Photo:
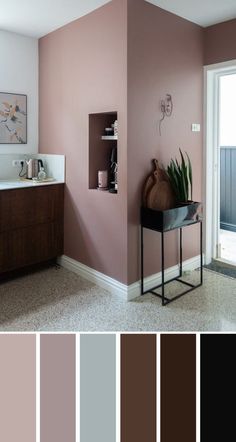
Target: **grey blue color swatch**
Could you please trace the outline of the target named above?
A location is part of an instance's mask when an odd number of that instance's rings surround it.
[[[96,441],[109,442],[116,442],[116,335],[81,335],[80,342],[80,436],[80,442],[92,442]]]

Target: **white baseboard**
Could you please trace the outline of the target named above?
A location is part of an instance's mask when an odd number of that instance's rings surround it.
[[[103,288],[117,295],[121,296],[127,300],[127,286],[112,278],[85,265],[65,255],[58,258],[58,264],[67,269],[90,281],[90,282],[94,283]]]
[[[110,277],[87,266],[75,260],[64,255],[60,256],[58,259],[58,264],[67,269],[94,283],[103,288],[116,295],[121,296],[124,300],[129,301],[136,298],[140,296],[140,280],[128,286]],[[192,271],[200,266],[200,256],[197,256],[183,262],[183,272]],[[145,290],[150,288],[161,283],[161,272],[158,273],[145,278]],[[167,280],[173,278],[178,275],[179,267],[176,265],[172,267],[165,270],[165,279]]]

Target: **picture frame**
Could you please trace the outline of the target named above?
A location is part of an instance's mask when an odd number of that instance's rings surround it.
[[[0,92],[0,144],[27,144],[27,95],[23,94],[3,92]]]

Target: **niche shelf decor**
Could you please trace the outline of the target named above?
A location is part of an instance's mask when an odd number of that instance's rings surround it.
[[[110,112],[94,113],[89,114],[89,189],[103,190],[103,193],[118,193],[118,188],[117,176],[118,170],[117,150],[118,144],[118,114],[115,110]],[[108,175],[108,182],[106,188],[99,187],[98,178],[98,171],[107,171]]]

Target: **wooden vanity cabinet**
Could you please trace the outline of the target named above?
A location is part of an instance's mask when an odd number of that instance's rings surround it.
[[[39,263],[45,262],[55,258],[63,253],[63,236],[64,202],[64,184],[57,184],[44,186],[5,190],[0,191],[0,273],[4,273]]]

